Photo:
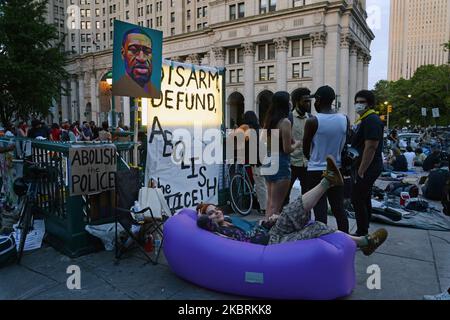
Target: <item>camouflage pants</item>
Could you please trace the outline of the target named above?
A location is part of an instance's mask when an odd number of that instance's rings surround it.
[[[281,213],[281,214],[276,223],[271,229],[269,233],[270,237],[269,244],[274,244],[292,241],[313,239],[319,237],[329,234],[334,233],[336,230],[328,226],[321,222],[315,221],[311,221],[311,213],[304,210],[301,195],[295,201],[285,206]]]

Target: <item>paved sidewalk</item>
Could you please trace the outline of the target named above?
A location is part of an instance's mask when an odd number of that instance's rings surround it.
[[[160,259],[162,263],[156,266],[147,263],[138,250],[131,251],[115,266],[113,252],[102,251],[75,259],[70,259],[62,255],[50,247],[44,247],[36,251],[25,254],[21,266],[13,265],[0,269],[0,299],[147,299],[248,299],[246,298],[223,294],[198,287],[179,278],[171,272],[164,258]],[[423,294],[433,294],[441,292],[450,287],[450,232],[429,231],[382,225],[389,231],[389,237],[385,244],[369,258],[358,251],[356,257],[356,287],[351,295],[345,299],[357,300],[366,299],[422,299]],[[68,290],[66,284],[68,276],[66,272],[67,266],[76,264],[81,268],[81,290]],[[381,268],[381,290],[369,290],[366,285],[368,277],[367,267],[375,263]],[[355,220],[350,220],[351,231],[355,231]],[[382,226],[372,223],[372,229]],[[335,224],[334,218],[330,218],[332,224]]]

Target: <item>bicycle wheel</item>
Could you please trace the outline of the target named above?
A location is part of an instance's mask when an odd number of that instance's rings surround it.
[[[240,214],[245,216],[251,213],[253,202],[253,195],[252,188],[248,181],[240,174],[233,175],[230,185],[230,190],[231,202],[233,209]]]
[[[26,239],[27,235],[31,228],[32,218],[32,206],[28,205],[26,205],[26,207],[24,211],[24,214],[21,225],[20,223],[19,226],[20,230],[21,228],[21,232],[19,246],[17,254],[17,259],[18,257],[17,263],[19,264],[21,260]]]

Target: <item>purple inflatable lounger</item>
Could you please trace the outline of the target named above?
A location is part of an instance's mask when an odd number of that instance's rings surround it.
[[[195,210],[185,209],[178,214],[170,218],[164,225],[164,254],[172,271],[180,277],[202,287],[225,293],[251,297],[274,299],[334,299],[347,296],[351,293],[355,285],[354,261],[356,246],[350,238],[340,232],[314,239],[266,246],[241,242],[221,237],[198,227],[196,223],[197,217]]]

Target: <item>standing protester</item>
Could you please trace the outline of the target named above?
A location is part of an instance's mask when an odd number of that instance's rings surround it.
[[[27,136],[30,138],[35,139],[39,137],[41,137],[47,139],[49,138],[49,133],[46,127],[44,127],[42,122],[40,120],[34,119],[31,123],[32,126],[30,130],[28,131]]]
[[[95,125],[97,124],[93,121],[90,121],[90,127],[93,135],[93,139],[91,140],[96,140],[99,136],[99,134],[100,128]]]
[[[245,163],[252,165],[252,172],[255,188],[256,194],[258,201],[261,213],[265,215],[266,214],[267,196],[267,188],[264,177],[261,174],[261,163],[259,159],[259,135],[260,127],[258,117],[254,111],[248,111],[244,113],[243,124],[240,128],[244,130],[245,136]],[[253,129],[255,134],[256,140],[256,148],[250,148],[250,144],[251,141],[248,129]],[[256,157],[251,157],[256,159],[257,164],[251,163],[250,150],[256,151]]]
[[[373,109],[375,105],[375,97],[372,91],[363,90],[357,93],[355,97],[355,111],[361,116],[358,120],[358,125],[352,141],[352,146],[358,150],[360,156],[355,165],[355,170],[352,181],[352,204],[355,211],[357,226],[356,236],[367,236],[369,229],[369,224],[372,210],[371,201],[372,188],[376,180],[382,172],[383,164],[382,152],[383,146],[383,136],[384,124]]]
[[[267,129],[268,141],[267,146],[271,145],[270,139],[272,139],[272,130],[275,129],[279,130],[279,150],[272,150],[271,158],[273,162],[278,160],[278,171],[274,174],[265,176],[267,186],[268,196],[266,216],[267,221],[273,214],[279,214],[289,189],[291,177],[290,164],[290,154],[302,144],[299,140],[293,143],[292,136],[291,123],[288,118],[290,109],[290,101],[289,93],[283,91],[274,93],[265,121],[264,129]]]
[[[57,123],[53,123],[50,132],[50,140],[55,141],[60,141],[61,139],[61,134],[62,132],[59,125]]]
[[[81,134],[83,142],[84,141],[92,141],[93,139],[93,134],[89,124],[86,120],[83,124]]]
[[[28,134],[29,129],[27,123],[25,121],[21,121],[18,126],[17,129],[17,136],[19,137],[26,138]]]
[[[294,91],[291,96],[292,103],[294,108],[293,113],[292,135],[294,140],[299,141],[303,141],[305,124],[311,112],[311,101],[310,97],[311,93],[309,89],[305,88],[299,88]],[[291,155],[291,182],[287,197],[286,198],[285,204],[289,204],[290,193],[295,182],[298,179],[301,185],[301,191],[303,195],[309,190],[307,182],[307,170],[308,162],[304,154],[302,147],[300,145]]]
[[[328,86],[324,86],[319,88],[314,95],[315,101],[314,106],[318,114],[308,119],[305,124],[303,144],[303,150],[304,154],[308,160],[308,166],[307,179],[310,190],[321,181],[323,172],[326,168],[327,164],[327,156],[332,155],[336,160],[338,168],[341,168],[341,154],[346,143],[347,135],[350,125],[347,117],[332,110],[332,104],[336,97],[334,90]],[[335,186],[326,192],[314,208],[315,219],[327,225],[327,210],[328,212],[327,197],[330,204],[332,212],[336,219],[339,231],[349,233],[349,226],[347,217],[344,208],[344,186]]]
[[[108,129],[109,128],[107,120],[102,123],[102,130],[99,131],[98,141],[104,141],[111,142],[112,140],[112,136]]]

